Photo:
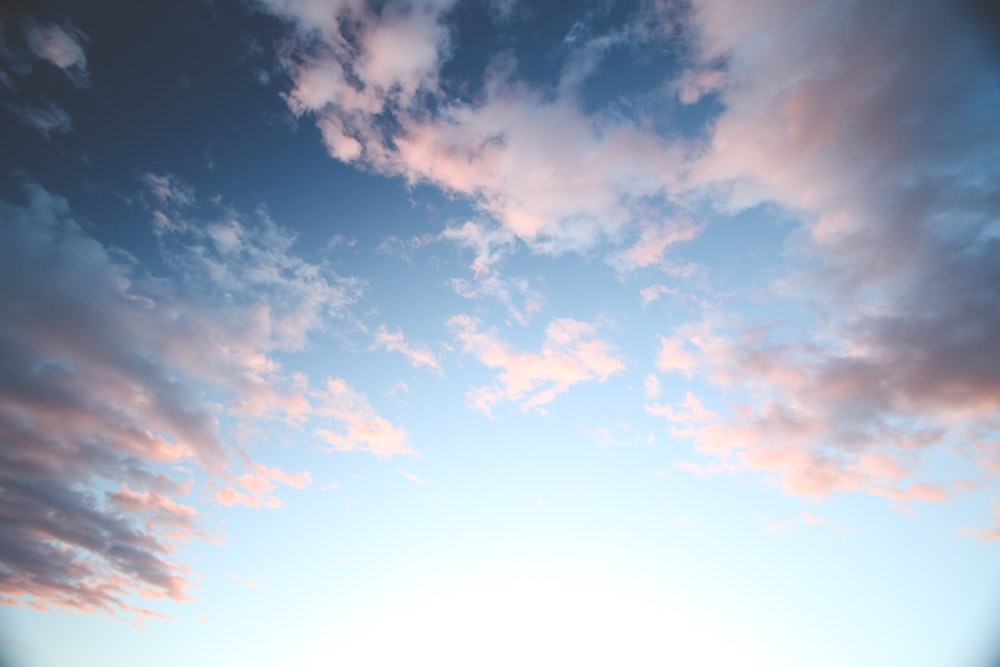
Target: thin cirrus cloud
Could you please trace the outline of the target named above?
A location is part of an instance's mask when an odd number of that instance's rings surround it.
[[[401,329],[390,331],[386,325],[382,324],[377,329],[374,336],[374,345],[375,349],[381,349],[402,354],[409,360],[414,367],[426,367],[433,372],[441,373],[442,369],[437,356],[425,346],[407,341]]]
[[[498,372],[494,384],[472,388],[465,395],[470,406],[489,414],[494,406],[503,402],[518,403],[525,409],[534,408],[539,409],[575,384],[586,382],[602,382],[625,369],[625,364],[613,346],[600,338],[596,325],[571,319],[556,319],[548,325],[540,352],[523,352],[498,339],[493,332],[483,331],[480,321],[464,314],[449,318],[448,323],[462,347],[463,353],[471,355],[488,367]]]
[[[87,40],[86,35],[70,23],[62,25],[54,23],[41,23],[29,18],[24,25],[24,35],[29,49],[36,57],[45,60],[61,70],[79,87],[89,86],[90,82],[86,56],[83,45]]]
[[[66,134],[72,132],[73,128],[72,118],[64,109],[50,102],[46,102],[44,106],[30,106],[11,103],[7,105],[7,109],[24,124],[34,129],[40,133],[48,140],[52,134]]]
[[[160,235],[162,258],[184,278],[170,282],[140,273],[133,258],[86,235],[63,200],[35,185],[26,186],[26,205],[3,203],[0,251],[0,345],[8,362],[0,370],[0,483],[6,491],[0,497],[0,599],[7,604],[154,614],[134,599],[190,600],[191,570],[173,559],[179,544],[209,535],[204,511],[192,497],[196,488],[223,505],[279,507],[278,485],[299,489],[311,483],[310,472],[291,472],[253,460],[237,426],[270,423],[347,429],[346,442],[366,443],[379,457],[410,452],[403,433],[384,420],[343,381],[331,381],[325,389],[313,390],[305,374],[286,372],[274,356],[282,351],[301,349],[308,335],[344,315],[357,297],[357,284],[291,254],[294,238],[263,214],[245,217],[225,209],[215,221]]]

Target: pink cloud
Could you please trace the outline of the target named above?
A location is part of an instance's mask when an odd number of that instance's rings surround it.
[[[492,407],[501,402],[517,402],[524,408],[537,408],[548,403],[575,384],[594,381],[602,382],[625,369],[624,363],[612,346],[597,337],[597,327],[588,323],[570,319],[556,319],[546,329],[546,336],[539,353],[521,352],[496,339],[492,333],[481,331],[479,321],[469,316],[461,315],[450,318],[448,322],[462,346],[464,354],[470,354],[488,367],[498,371],[495,384],[473,388],[467,394],[468,404],[489,414]]]
[[[247,472],[232,478],[233,485],[228,485],[219,490],[215,495],[216,500],[226,506],[240,505],[256,509],[281,507],[283,503],[281,499],[271,493],[277,488],[275,482],[302,489],[313,481],[309,472],[295,474],[273,467],[269,467],[259,463],[251,463]]]
[[[399,455],[419,455],[410,447],[405,430],[392,425],[389,421],[377,414],[363,395],[355,391],[344,379],[329,379],[325,391],[315,393],[319,404],[315,413],[339,423],[339,430],[316,429],[313,434],[328,444],[335,451],[368,451],[381,459]]]
[[[679,243],[693,240],[701,232],[698,227],[684,220],[679,220],[664,224],[653,224],[647,223],[641,226],[640,236],[633,245],[621,251],[612,257],[611,263],[623,271],[631,271],[652,266],[663,266],[665,261],[665,253],[672,246]]]
[[[660,351],[657,358],[656,365],[657,369],[664,372],[677,372],[691,377],[696,368],[696,362],[694,356],[685,349],[685,341],[677,336],[669,338],[660,336]]]
[[[920,402],[918,410],[900,387],[894,387],[881,376],[870,375],[864,364],[834,356],[819,348],[774,344],[762,332],[751,332],[730,340],[702,326],[692,338],[690,364],[732,394],[743,395],[749,388],[751,400],[731,403],[728,415],[708,409],[689,392],[681,405],[646,405],[647,412],[670,420],[673,434],[693,441],[697,450],[725,463],[725,469],[755,471],[775,480],[786,493],[816,497],[845,492],[864,492],[899,502],[942,502],[968,488],[968,481],[958,477],[933,483],[923,480],[923,452],[939,447],[945,433],[966,418],[944,405],[936,413]],[[982,447],[969,455],[981,456]]]
[[[312,114],[333,157],[406,178],[410,183],[426,182],[471,199],[505,229],[540,252],[555,253],[588,249],[601,242],[631,245],[614,260],[625,270],[658,264],[668,245],[692,238],[692,228],[686,222],[646,224],[652,200],[665,194],[682,167],[684,149],[627,123],[587,117],[576,97],[579,85],[614,43],[651,37],[631,26],[622,33],[578,45],[556,96],[511,81],[512,64],[500,57],[487,70],[483,96],[471,102],[446,97],[439,84],[440,68],[451,56],[451,39],[443,21],[453,2],[405,3],[405,12],[390,5],[379,12],[360,3],[336,3],[322,12],[316,3],[268,1],[263,4],[296,26],[300,45],[285,62],[294,82],[286,100],[295,114]],[[389,139],[377,115],[389,111],[399,127]],[[437,100],[437,112],[429,112],[428,99]]]
[[[0,591],[4,603],[145,615],[146,611],[126,602],[130,596],[179,601],[190,599],[191,570],[173,560],[178,542],[205,538],[204,515],[193,501],[181,501],[197,483],[218,491],[217,499],[228,504],[277,505],[276,483],[300,487],[309,482],[309,474],[295,475],[254,462],[235,434],[273,417],[294,424],[315,416],[305,377],[286,373],[273,357],[278,351],[300,349],[308,335],[352,302],[348,289],[321,266],[307,264],[291,253],[292,237],[270,220],[236,220],[232,211],[218,230],[193,225],[161,237],[165,259],[189,281],[176,283],[142,274],[133,259],[107,249],[83,231],[63,199],[30,185],[24,207],[0,202],[0,309],[7,361],[0,372],[0,486],[0,512],[9,519],[0,544],[6,568]],[[183,210],[182,191],[169,183],[163,198]]]
[[[380,325],[375,334],[375,347],[401,353],[410,360],[413,366],[418,367],[424,366],[438,373],[443,372],[436,356],[424,346],[407,342],[401,329],[391,333],[385,325]]]

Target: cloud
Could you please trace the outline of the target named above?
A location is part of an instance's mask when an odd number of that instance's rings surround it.
[[[478,279],[494,273],[496,264],[501,261],[504,256],[513,252],[516,246],[516,238],[508,229],[498,226],[492,226],[469,220],[460,225],[451,225],[439,234],[439,238],[454,242],[464,247],[473,249],[475,254],[474,260],[470,267]]]
[[[665,259],[665,253],[673,245],[695,239],[701,231],[698,227],[684,220],[680,220],[662,224],[641,224],[640,236],[634,245],[616,253],[611,257],[610,262],[620,270],[624,272],[655,266],[670,268]]]
[[[262,4],[294,26],[299,45],[284,62],[294,83],[286,98],[292,112],[313,116],[332,157],[406,180],[410,183],[429,183],[465,197],[535,251],[555,254],[588,250],[603,242],[633,244],[615,260],[627,270],[658,263],[666,246],[692,237],[689,224],[664,217],[666,193],[681,171],[685,147],[664,140],[619,117],[588,117],[577,98],[579,81],[587,77],[606,50],[627,41],[623,36],[643,37],[630,26],[620,35],[588,37],[585,47],[568,49],[567,85],[555,93],[510,80],[515,63],[499,56],[484,74],[483,93],[468,102],[448,95],[440,79],[441,65],[451,57],[451,38],[444,22],[453,2],[403,2],[378,11],[354,2],[333,3],[324,13],[316,2],[271,2]]]
[[[692,100],[702,94],[701,77],[711,67],[710,88],[722,105],[701,155],[692,161],[684,186],[713,193],[718,209],[736,211],[765,203],[783,208],[802,225],[787,247],[805,267],[775,285],[788,313],[799,312],[796,326],[757,322],[747,325],[691,324],[662,339],[658,368],[705,378],[727,392],[726,409],[674,428],[728,470],[747,469],[773,476],[786,492],[817,496],[846,491],[870,492],[900,502],[944,500],[975,485],[959,473],[938,472],[935,480],[921,463],[931,456],[965,457],[987,473],[992,461],[978,445],[996,429],[1000,397],[1000,368],[993,353],[1000,338],[1000,306],[994,289],[1000,278],[994,258],[1000,248],[996,225],[1000,205],[990,184],[1000,176],[1000,119],[987,111],[1000,102],[1000,88],[991,73],[996,62],[952,8],[934,3],[804,3],[764,0],[752,3],[695,1],[689,30],[695,38],[697,60],[684,78]],[[676,422],[679,411],[659,411]]]
[[[481,331],[479,320],[465,315],[449,318],[448,324],[453,330],[457,339],[462,345],[464,354],[470,354],[488,367],[497,371],[496,383],[470,389],[465,396],[471,406],[490,414],[492,407],[501,402],[515,402],[526,408],[540,408],[575,384],[586,382],[602,382],[625,369],[625,364],[612,346],[598,337],[596,326],[573,319],[555,319],[548,325],[540,353],[522,352],[496,339],[494,333]]]
[[[480,225],[451,228],[450,236],[475,250],[474,281],[455,281],[458,293],[511,295],[494,270],[515,238],[536,253],[599,252],[621,272],[656,267],[673,271],[666,254],[697,235],[706,213],[725,216],[763,205],[797,225],[783,248],[799,265],[770,286],[795,324],[782,328],[747,316],[743,329],[688,326],[661,338],[656,369],[710,381],[729,394],[725,405],[703,408],[717,417],[679,427],[721,465],[773,474],[787,492],[820,495],[841,491],[865,491],[903,502],[913,499],[940,500],[965,485],[960,479],[921,479],[920,452],[957,443],[973,445],[995,430],[1000,397],[1000,362],[995,351],[1000,336],[998,200],[992,184],[1000,180],[1000,99],[995,54],[947,3],[856,3],[777,0],[696,0],[681,14],[661,5],[659,29],[639,17],[625,28],[633,42],[661,39],[680,30],[679,70],[665,74],[661,87],[684,106],[710,101],[715,110],[690,138],[655,130],[666,122],[657,105],[633,100],[634,112],[588,111],[579,96],[580,85],[617,41],[582,30],[563,46],[565,87],[515,80],[523,70],[510,54],[496,56],[471,95],[450,96],[440,68],[451,56],[452,40],[444,24],[451,3],[402,3],[380,12],[346,1],[321,14],[315,2],[273,2],[269,7],[297,27],[298,46],[286,60],[294,84],[287,97],[291,110],[314,117],[332,155],[346,162],[465,197],[503,231]],[[500,401],[539,406],[566,387],[543,369],[547,358],[511,350],[469,318],[452,320],[465,349],[499,371],[496,383],[471,390],[468,401],[487,412]],[[404,65],[395,49],[373,52],[389,34],[412,47],[416,58]],[[640,296],[647,305],[668,291],[648,287]],[[905,475],[872,463],[889,460]]]
[[[994,500],[993,503],[994,525],[989,528],[983,529],[978,529],[962,528],[959,532],[963,534],[971,535],[983,542],[995,542],[1000,541],[1000,501]]]
[[[630,447],[645,444],[652,445],[656,441],[652,434],[643,435],[634,431],[628,424],[622,423],[613,429],[605,426],[599,426],[593,429],[581,428],[582,432],[596,441],[600,447]]]
[[[88,40],[85,34],[70,23],[61,24],[42,24],[30,18],[24,23],[24,34],[28,47],[35,56],[46,61],[59,68],[79,87],[89,86],[89,73],[87,67],[87,59],[82,44]]]
[[[401,468],[397,467],[396,470],[398,473],[408,480],[414,483],[422,486],[425,484],[425,480]]]
[[[786,492],[818,497],[844,491],[860,491],[886,497],[897,502],[944,500],[967,487],[967,480],[959,476],[933,483],[922,480],[920,462],[925,453],[967,433],[981,419],[992,420],[992,413],[977,414],[977,406],[927,402],[922,395],[912,396],[908,383],[899,383],[888,368],[875,366],[861,357],[838,356],[814,346],[779,344],[760,332],[733,336],[713,334],[702,328],[689,341],[691,366],[741,400],[733,400],[728,415],[708,409],[689,392],[683,406],[647,406],[648,411],[674,422],[673,434],[692,439],[698,450],[725,463],[728,469],[742,468],[774,476]]]
[[[662,389],[660,381],[655,373],[648,373],[644,381],[644,396],[649,399],[658,398]]]
[[[363,394],[358,393],[343,378],[329,379],[325,390],[314,394],[319,403],[316,410],[318,415],[334,420],[340,424],[339,430],[315,429],[314,435],[330,445],[331,451],[367,451],[380,458],[386,458],[399,455],[420,456],[410,446],[406,432],[376,413]]]
[[[665,372],[677,372],[690,376],[694,370],[696,362],[690,352],[685,349],[684,341],[676,337],[666,337],[660,336],[660,351],[657,357],[656,366],[658,370]]]
[[[65,110],[48,101],[43,107],[34,107],[15,104],[11,103],[7,105],[7,109],[26,125],[35,129],[48,139],[52,133],[66,134],[73,130],[72,119]]]
[[[225,506],[241,505],[253,508],[277,508],[283,505],[281,498],[271,494],[276,488],[275,483],[282,483],[297,488],[303,488],[312,482],[311,473],[292,474],[278,468],[270,467],[257,463],[252,463],[244,474],[234,477],[235,484],[224,487],[216,493],[215,498]]]
[[[435,355],[425,346],[407,342],[401,329],[397,329],[394,333],[389,331],[385,324],[381,324],[375,334],[374,347],[400,353],[407,357],[415,368],[423,366],[437,373],[442,373],[440,363]]]
[[[353,299],[322,266],[307,264],[290,253],[291,238],[270,220],[225,224],[235,241],[212,231],[212,225],[192,227],[181,243],[162,245],[165,262],[185,268],[179,283],[144,275],[126,252],[101,245],[82,230],[64,200],[32,184],[26,187],[26,204],[0,203],[0,426],[0,485],[5,490],[0,496],[0,599],[7,604],[149,614],[129,601],[132,596],[179,601],[190,599],[190,571],[172,558],[178,542],[205,537],[203,511],[187,500],[196,478],[222,502],[273,505],[272,484],[305,485],[309,474],[294,475],[256,463],[224,423],[253,423],[274,418],[294,423],[315,415],[304,376],[284,373],[274,354],[300,348],[306,336],[348,306]]]

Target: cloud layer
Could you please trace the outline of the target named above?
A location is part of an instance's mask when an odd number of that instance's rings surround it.
[[[769,288],[799,320],[785,329],[731,305],[727,316],[663,332],[657,369],[724,388],[728,399],[711,409],[652,408],[686,426],[677,432],[732,466],[774,472],[787,492],[815,495],[857,489],[901,499],[939,500],[980,483],[961,478],[924,482],[919,474],[924,451],[979,452],[982,439],[994,437],[1000,398],[1000,306],[995,288],[1000,151],[996,59],[961,11],[945,3],[699,0],[689,3],[649,3],[614,30],[592,35],[582,22],[564,40],[563,69],[555,84],[526,81],[514,53],[496,53],[471,94],[458,95],[441,76],[459,41],[446,27],[451,3],[402,3],[378,11],[347,1],[324,13],[318,2],[264,3],[296,27],[297,42],[285,61],[294,83],[286,98],[293,112],[313,116],[332,155],[343,161],[465,196],[499,227],[472,223],[448,229],[446,237],[475,250],[475,282],[456,282],[459,293],[501,292],[495,266],[520,241],[536,252],[603,251],[606,260],[625,274],[653,266],[670,271],[668,252],[700,236],[706,221],[766,204],[798,224],[786,243],[787,254],[808,268],[791,270]],[[497,383],[471,391],[470,403],[486,411],[503,400],[536,407],[566,388],[560,372],[593,380],[615,372],[605,351],[600,369],[579,357],[555,373],[560,345],[549,339],[540,355],[521,355],[502,344],[470,317],[450,321],[465,349],[499,371]],[[580,92],[608,53],[622,44],[650,44],[672,39],[679,63],[665,72],[653,96],[634,101],[631,114],[587,111]],[[699,133],[659,133],[665,120],[651,100],[683,106],[715,105]],[[663,286],[642,292],[646,305],[678,288]],[[417,57],[405,61],[395,57],[404,44]],[[988,472],[976,453],[971,462]]]
[[[307,376],[285,371],[276,355],[304,347],[307,337],[342,315],[357,298],[357,285],[320,265],[307,263],[292,254],[293,237],[262,214],[241,218],[231,211],[210,223],[189,221],[182,239],[176,226],[162,232],[163,256],[181,278],[173,282],[143,274],[129,254],[99,244],[82,230],[63,199],[31,184],[25,205],[0,204],[0,408],[0,522],[0,598],[4,603],[148,613],[139,599],[190,599],[190,572],[175,556],[180,543],[209,536],[203,499],[208,495],[222,506],[276,507],[278,484],[300,488],[312,482],[310,473],[293,473],[252,460],[235,426],[280,422],[345,428],[345,441],[383,456],[410,452],[401,431],[382,418],[341,379],[321,391],[311,390]],[[149,185],[173,180],[153,178]]]

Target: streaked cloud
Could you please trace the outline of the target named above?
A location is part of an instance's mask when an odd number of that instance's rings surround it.
[[[323,270],[290,255],[291,239],[270,220],[246,225],[228,219],[219,232],[211,225],[190,227],[184,243],[162,247],[166,261],[185,268],[183,281],[174,283],[143,274],[129,255],[105,247],[84,232],[63,199],[30,184],[25,205],[0,203],[4,223],[0,228],[0,338],[5,362],[0,371],[0,429],[5,446],[0,456],[1,509],[6,521],[0,542],[0,595],[5,603],[147,613],[130,602],[131,596],[189,600],[191,570],[172,559],[177,543],[207,536],[204,512],[190,499],[195,479],[203,479],[222,504],[276,506],[275,483],[301,487],[310,481],[309,473],[293,474],[255,462],[224,422],[278,418],[294,423],[328,412],[311,406],[306,377],[286,374],[272,355],[283,349],[296,349],[339,308],[346,308],[352,298],[324,276]]]
[[[507,230],[536,251],[555,254],[591,248],[602,242],[617,244],[632,237],[632,245],[615,259],[625,270],[657,264],[668,245],[691,238],[694,229],[687,222],[663,220],[661,200],[680,172],[685,149],[615,118],[590,118],[583,110],[570,84],[556,97],[512,79],[513,61],[498,57],[485,74],[484,95],[473,103],[445,97],[438,84],[441,65],[450,58],[451,41],[442,21],[453,2],[409,3],[376,11],[356,3],[336,3],[323,12],[312,2],[262,4],[294,25],[301,45],[285,64],[295,82],[286,99],[294,113],[313,115],[332,157],[406,179],[410,183],[429,183],[469,198]],[[398,128],[387,136],[379,115],[389,112]],[[589,40],[585,55],[600,58],[602,40]],[[589,68],[570,67],[565,75],[576,80],[587,75]],[[395,57],[402,44],[409,46],[407,59]]]
[[[381,324],[374,334],[374,348],[382,349],[403,354],[416,367],[426,367],[435,372],[442,373],[442,368],[436,355],[424,345],[407,342],[401,328],[391,332],[386,325]]]
[[[48,140],[52,134],[65,134],[73,131],[72,118],[64,109],[48,101],[44,106],[37,107],[11,103],[6,108],[24,124],[38,131]]]

